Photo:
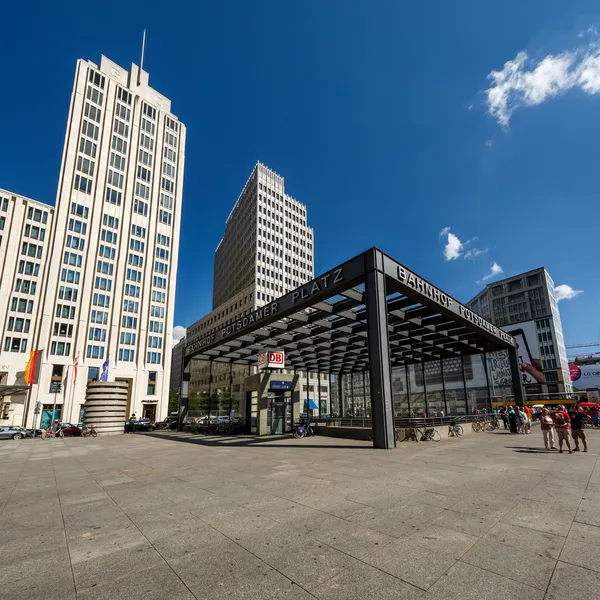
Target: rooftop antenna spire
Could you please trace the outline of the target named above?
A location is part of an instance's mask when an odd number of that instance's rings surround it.
[[[142,45],[141,56],[140,67],[138,71],[138,80],[137,82],[138,86],[141,85],[141,75],[143,68],[144,59],[145,47],[146,34],[146,30],[144,28],[143,33]]]

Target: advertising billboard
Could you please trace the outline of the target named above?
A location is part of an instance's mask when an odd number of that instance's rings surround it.
[[[503,327],[505,331],[513,336],[517,345],[517,353],[521,371],[522,381],[524,385],[537,384],[545,383],[545,377],[542,371],[541,351],[539,347],[535,321],[526,321]]]
[[[573,383],[574,388],[581,390],[600,388],[600,364],[595,365],[571,365],[570,368],[571,379]]]

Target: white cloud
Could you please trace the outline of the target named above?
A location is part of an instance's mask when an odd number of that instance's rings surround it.
[[[172,335],[174,344],[179,342],[181,339],[185,337],[186,333],[186,328],[182,326],[175,326],[173,329],[173,333]]]
[[[493,145],[493,141],[492,139],[488,139],[485,144],[487,148],[491,148]]]
[[[472,248],[474,249],[469,250],[464,254],[464,258],[467,259],[473,258],[480,255],[488,252],[488,248],[484,249]]]
[[[461,255],[464,246],[456,235],[449,231],[449,227],[446,234],[447,236],[447,241],[446,245],[444,249],[444,256],[447,261],[454,260],[458,259]]]
[[[571,286],[564,284],[555,287],[554,291],[557,301],[560,301],[566,299],[568,300],[573,298],[582,293],[583,293],[583,290],[574,290]]]
[[[481,283],[490,279],[497,275],[504,273],[504,272],[501,266],[499,265],[494,261],[491,267],[491,268],[490,272],[483,276],[481,280],[480,280],[475,283]]]
[[[444,248],[444,256],[447,261],[459,259],[457,258],[471,259],[487,252],[489,249],[481,249],[474,247],[470,247],[471,243],[478,241],[479,237],[475,236],[469,240],[463,243],[455,234],[451,232],[451,227],[447,226],[442,229],[439,234],[440,238],[446,238],[446,244]]]
[[[593,38],[587,45],[555,55],[550,54],[539,60],[531,59],[525,51],[519,52],[514,59],[505,63],[501,71],[492,71],[488,76],[492,84],[485,92],[488,111],[498,122],[501,126],[506,127],[515,111],[523,107],[538,105],[573,88],[578,88],[591,95],[600,94],[600,46],[597,33],[593,27],[588,32]]]

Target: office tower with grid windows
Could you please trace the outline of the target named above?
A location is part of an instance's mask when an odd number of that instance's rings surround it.
[[[104,365],[108,365],[108,381],[123,380],[129,384],[129,412],[161,419],[167,411],[184,162],[186,128],[171,112],[171,101],[150,87],[147,73],[133,64],[129,72],[103,56],[99,66],[90,61],[78,60],[70,106],[57,195],[43,306],[37,334],[28,346],[43,349],[39,382],[31,392],[25,421],[31,426],[35,400],[48,410],[57,400],[61,420],[79,422],[87,381],[100,378]],[[75,380],[74,363],[79,363]]]
[[[255,166],[225,224],[225,233],[215,252],[213,296],[213,310],[188,328],[186,342],[191,343],[194,337],[203,336],[233,322],[238,318],[291,291],[314,278],[314,231],[307,225],[307,207],[286,193],[284,178],[259,162]],[[192,366],[192,382],[196,389],[206,391],[211,377],[213,385],[225,388],[229,385],[229,371],[226,366],[215,364],[213,373],[209,377],[206,365]],[[305,373],[300,373],[300,394],[311,399],[317,404],[328,399],[329,387],[326,375],[322,374],[317,386],[317,373],[310,373],[308,382]],[[239,368],[235,385],[242,385],[243,377],[249,373]]]
[[[24,392],[11,394],[3,385],[24,385],[23,374],[30,353],[34,348],[40,324],[39,316],[42,311],[44,284],[48,262],[49,248],[54,211],[53,207],[4,190],[0,189],[0,369],[0,424],[20,425],[27,396]]]
[[[314,261],[313,230],[307,224],[306,206],[285,193],[285,179],[259,162],[252,172],[239,198],[226,221],[225,233],[215,252],[213,298],[213,310],[248,288],[255,292],[252,303],[257,307],[294,289],[314,277]]]
[[[530,395],[573,392],[558,302],[556,298],[554,282],[546,269],[542,267],[515,276],[491,283],[467,304],[470,309],[515,336],[519,349],[519,355],[522,363],[529,364],[533,361],[534,365],[542,374],[523,372],[525,392]]]

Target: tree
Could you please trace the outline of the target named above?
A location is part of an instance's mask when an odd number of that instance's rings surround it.
[[[169,390],[168,413],[169,414],[174,412],[178,413],[179,409],[180,392],[180,388],[172,388]]]

